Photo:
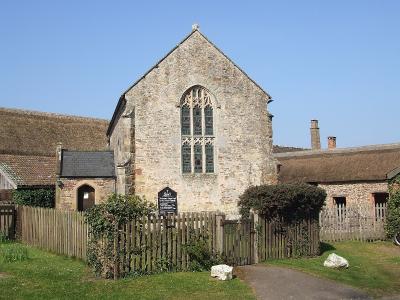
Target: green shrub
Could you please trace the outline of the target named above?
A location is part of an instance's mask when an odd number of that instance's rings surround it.
[[[114,241],[119,239],[120,235],[119,231],[121,227],[131,221],[153,213],[155,209],[154,205],[147,202],[146,200],[134,195],[125,195],[127,196],[113,194],[104,202],[94,206],[87,211],[85,215],[86,222],[90,225],[90,240],[88,245],[87,256],[89,266],[92,268],[96,275],[106,278],[118,278],[127,274],[115,274],[113,267],[120,264],[121,249],[114,249]],[[133,249],[131,255],[140,255],[144,249]]]
[[[213,265],[217,265],[223,263],[223,261],[218,254],[214,254],[210,249],[208,242],[208,237],[204,235],[196,236],[191,235],[191,237],[187,244],[183,246],[187,253],[189,257],[189,264],[188,268],[190,271],[194,271],[198,272],[203,271],[209,271]]]
[[[399,188],[400,182],[400,176],[397,176],[389,182],[389,196],[387,209],[386,228],[387,238],[393,238],[396,233],[400,231],[400,186]]]
[[[325,205],[326,193],[322,188],[307,184],[299,183],[297,184],[288,184],[268,185],[254,186],[249,188],[240,196],[240,200],[238,204],[243,218],[248,218],[251,209],[257,211],[261,214],[265,215],[267,219],[274,220],[282,220],[286,223],[292,223],[311,218],[317,220],[320,209]]]
[[[46,189],[40,188],[42,189],[18,189],[13,191],[12,197],[14,202],[19,205],[24,205],[29,206],[40,207],[53,208],[55,203],[55,193],[54,189],[50,188]]]
[[[20,244],[10,243],[12,244],[3,245],[0,249],[0,260],[3,262],[14,262],[27,260],[29,258],[28,253],[28,251],[26,247]]]

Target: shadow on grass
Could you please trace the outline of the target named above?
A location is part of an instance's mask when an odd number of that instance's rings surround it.
[[[322,255],[326,252],[334,250],[336,250],[336,249],[333,245],[323,242],[321,242],[320,245],[320,255]]]

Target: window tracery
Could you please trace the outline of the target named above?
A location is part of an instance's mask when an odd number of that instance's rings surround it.
[[[200,86],[194,86],[185,93],[181,100],[180,106],[181,110],[181,147],[182,169],[183,173],[214,173],[214,121],[213,104],[211,96],[207,90]]]

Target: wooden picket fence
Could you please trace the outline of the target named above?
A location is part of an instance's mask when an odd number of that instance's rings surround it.
[[[79,212],[65,211],[52,209],[20,206],[17,209],[19,221],[18,222],[18,231],[22,242],[55,253],[86,260],[86,256],[88,237],[88,226],[85,222],[83,213]]]
[[[375,208],[363,207],[347,207],[343,205],[339,205],[331,208],[324,208],[320,213],[319,221],[320,225],[320,237],[322,241],[332,242],[339,241],[352,240],[367,241],[382,240],[386,238],[385,231],[386,207],[386,203],[378,203]]]
[[[217,247],[216,221],[217,217],[215,213],[183,213],[178,215],[158,216],[150,216],[135,220],[124,226],[120,231],[120,235],[119,240],[116,246],[119,249],[114,249],[115,253],[121,253],[119,272],[125,274],[132,272],[142,271],[151,272],[162,267],[180,270],[188,270],[190,261],[187,251],[187,246],[192,244],[201,239],[204,240],[209,250],[214,252]]]
[[[114,270],[118,270],[118,276],[133,272],[151,272],[163,268],[179,270],[189,270],[191,262],[187,249],[197,242],[203,240],[207,249],[212,253],[217,254],[227,263],[234,266],[251,264],[268,259],[276,259],[296,256],[300,253],[304,256],[311,256],[317,254],[319,247],[319,240],[318,223],[306,221],[300,224],[290,225],[268,221],[262,216],[252,213],[249,220],[226,220],[225,214],[215,213],[182,213],[177,215],[159,216],[153,215],[133,220],[118,230],[119,234],[115,240],[106,242],[112,244],[116,259],[114,265]],[[21,206],[0,210],[0,219],[13,213],[9,223],[0,223],[1,226],[16,231],[21,242],[55,253],[87,260],[86,253],[90,237],[90,228],[85,222],[84,213],[79,212]]]
[[[280,259],[301,256],[312,256],[319,255],[320,250],[319,245],[320,245],[318,221],[310,219],[297,223],[291,224],[287,224],[283,222],[270,221],[261,215],[259,218],[260,232],[258,236],[258,253],[260,262],[269,259]]]
[[[14,205],[2,205],[1,203],[0,208],[0,234],[4,235],[7,239],[14,239],[15,237],[15,220],[16,220],[15,216],[16,214]]]

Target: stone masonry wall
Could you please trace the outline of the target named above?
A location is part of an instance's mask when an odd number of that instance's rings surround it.
[[[212,211],[219,210],[234,216],[238,213],[237,204],[239,197],[248,186],[276,182],[276,163],[272,156],[272,124],[267,109],[268,96],[253,82],[196,30],[191,36],[125,94],[127,102],[123,114],[135,113],[131,118],[135,131],[135,141],[130,141],[128,123],[119,118],[111,135],[110,144],[116,153],[116,161],[131,155],[129,147],[117,148],[118,139],[132,142],[135,151],[134,160],[131,164],[134,168],[135,192],[140,195],[144,195],[148,200],[156,202],[158,192],[167,185],[178,192],[178,208],[179,212],[190,211]],[[214,103],[215,160],[215,174],[182,174],[181,164],[180,100],[187,89],[200,84],[212,94]]]
[[[85,184],[89,185],[95,189],[95,204],[98,204],[106,200],[109,195],[115,192],[115,180],[111,178],[111,179],[98,178],[82,179],[78,179],[60,178],[63,184],[62,188],[57,187],[56,209],[71,210],[77,210],[78,194],[78,188]]]
[[[346,197],[346,207],[355,206],[371,207],[371,210],[374,206],[374,202],[373,193],[382,192],[388,192],[388,182],[361,182],[359,183],[341,183],[323,184],[319,184],[319,187],[323,188],[327,192],[326,205],[329,207],[333,207],[335,204],[333,197]]]

